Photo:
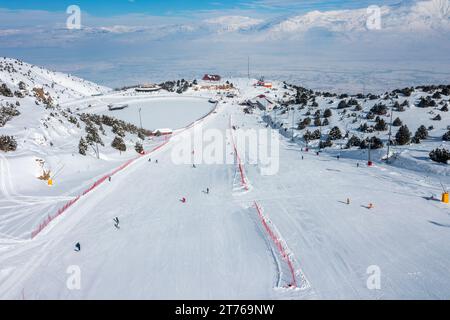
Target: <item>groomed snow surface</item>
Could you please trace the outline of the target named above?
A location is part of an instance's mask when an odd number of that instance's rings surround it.
[[[152,154],[141,158],[79,201],[34,239],[8,238],[0,239],[0,298],[7,299],[245,299],[321,299],[338,298],[377,299],[406,298],[450,299],[450,209],[448,205],[426,198],[433,194],[440,194],[439,180],[434,176],[424,178],[420,173],[378,163],[373,167],[366,167],[362,161],[349,158],[338,160],[330,154],[303,153],[298,145],[280,137],[280,170],[273,176],[262,175],[259,166],[243,163],[246,180],[251,186],[247,192],[240,187],[240,172],[236,164],[205,165],[174,165],[171,152],[179,141],[174,139]],[[267,127],[259,114],[245,115],[235,99],[229,99],[201,123],[204,129],[217,129],[226,137],[227,152],[232,152],[230,137],[225,134],[231,117],[236,127],[259,129]],[[255,200],[294,263],[296,275],[301,280],[298,288],[286,288],[286,263],[263,226],[254,205]],[[77,266],[81,272],[81,290],[69,290],[67,286],[70,266]],[[370,290],[367,286],[369,266],[378,266],[380,271],[380,290]],[[252,97],[261,93],[243,81],[237,81],[241,91]],[[114,227],[114,217],[120,218],[120,230]],[[81,252],[73,251],[77,242],[81,243]],[[15,214],[15,207],[11,205],[10,216]],[[13,197],[2,201],[21,200]],[[85,177],[79,176],[80,185]],[[367,209],[370,202],[375,207]],[[95,166],[95,158],[89,164]]]

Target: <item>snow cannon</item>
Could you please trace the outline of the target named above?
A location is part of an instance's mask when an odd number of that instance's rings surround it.
[[[448,204],[449,202],[449,194],[448,192],[444,192],[442,195],[442,202]]]

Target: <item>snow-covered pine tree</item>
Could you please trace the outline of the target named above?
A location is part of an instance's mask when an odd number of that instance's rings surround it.
[[[342,139],[342,134],[340,130],[337,126],[336,126],[332,128],[329,133],[329,137],[331,140],[335,140]]]
[[[386,131],[387,129],[387,125],[383,118],[377,117],[375,127],[374,125],[375,130],[380,131]]]
[[[410,142],[411,138],[411,133],[406,125],[402,125],[399,129],[395,137],[397,145],[405,145]]]
[[[444,141],[450,141],[450,130],[444,134],[442,138]]]
[[[398,117],[393,121],[392,125],[396,127],[399,127],[403,124],[400,118]]]
[[[83,137],[81,137],[79,142],[78,149],[79,147],[79,152],[80,154],[85,156],[86,154],[86,152],[88,148],[88,143],[86,141]]]
[[[448,162],[450,159],[450,151],[446,149],[443,148],[441,149],[438,148],[432,151],[431,151],[429,155],[430,159],[436,162],[443,163],[448,163]]]
[[[428,136],[428,131],[424,125],[421,125],[417,130],[415,134],[415,137],[422,140],[422,139],[426,139]]]
[[[15,151],[17,147],[17,143],[14,137],[12,136],[7,136],[3,135],[1,136],[0,137],[0,150],[5,152],[14,151]]]
[[[126,151],[126,146],[122,138],[118,136],[116,136],[113,141],[111,145],[114,148],[120,151]]]
[[[142,154],[144,150],[143,147],[143,146],[140,142],[136,142],[135,147],[136,152],[140,154]]]

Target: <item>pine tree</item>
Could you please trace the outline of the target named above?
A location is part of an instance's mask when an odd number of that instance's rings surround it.
[[[345,100],[344,100],[340,101],[340,102],[337,107],[337,109],[342,109],[350,107]]]
[[[355,106],[354,111],[361,111],[363,109],[361,105],[359,104]]]
[[[374,125],[375,130],[379,131],[383,131],[387,130],[387,125],[385,121],[384,120],[384,119],[378,117],[376,122],[375,127]]]
[[[86,156],[86,152],[88,148],[88,144],[87,143],[83,137],[80,138],[78,149],[79,147],[79,153],[82,155]]]
[[[431,151],[429,155],[430,159],[436,162],[443,163],[447,163],[450,159],[450,151],[443,148],[441,149],[438,148],[432,151]]]
[[[415,137],[420,140],[425,139],[428,137],[428,131],[424,125],[421,125],[417,130],[415,134]]]
[[[136,142],[135,147],[136,152],[140,154],[142,154],[144,151],[142,144],[140,142]]]
[[[89,123],[86,123],[86,127],[85,129],[87,133],[86,137],[86,141],[88,144],[92,144],[97,143],[103,146],[104,146],[104,144],[99,134],[98,135],[98,130],[91,122],[87,122]]]
[[[120,151],[126,151],[126,146],[122,138],[118,136],[116,136],[113,141],[111,145],[114,148]]]
[[[342,134],[340,130],[337,126],[336,126],[332,128],[329,133],[329,137],[331,140],[335,140],[342,139]]]
[[[123,138],[124,136],[125,138],[125,131],[123,127],[119,124],[117,124],[115,123],[112,128],[112,132],[116,134],[118,136]]]
[[[139,139],[144,140],[145,140],[145,135],[143,131],[141,129],[138,133],[138,135]]]
[[[328,118],[332,116],[332,111],[330,109],[326,109],[323,114],[323,117]]]
[[[450,141],[450,129],[448,132],[443,135],[442,139],[445,141]]]
[[[379,149],[383,147],[383,142],[378,137],[372,136],[371,138],[367,138],[361,141],[360,148],[363,149],[368,149],[370,143],[370,148],[373,149]]]
[[[329,136],[326,141],[320,141],[319,146],[320,149],[324,149],[325,148],[330,147],[334,144],[333,143]]]
[[[402,125],[398,131],[395,137],[398,145],[404,145],[410,142],[411,138],[411,134],[407,126],[406,125]]]
[[[372,112],[368,112],[366,116],[366,119],[371,120],[373,120],[375,118],[375,114]]]
[[[17,143],[14,137],[12,136],[6,136],[2,135],[4,136],[0,136],[0,150],[6,152],[15,151],[17,148]]]
[[[354,135],[348,140],[348,141],[346,145],[346,147],[347,149],[355,146],[360,146],[361,144],[361,139]]]
[[[382,115],[386,115],[388,111],[388,107],[382,104],[375,104],[370,110],[373,114]]]
[[[439,114],[433,118],[432,119],[432,120],[439,121],[441,120],[441,116]]]
[[[403,124],[400,118],[398,117],[393,121],[392,125],[396,127],[399,127]]]

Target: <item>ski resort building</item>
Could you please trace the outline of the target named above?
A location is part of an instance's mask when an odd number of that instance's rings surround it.
[[[159,85],[151,84],[146,84],[148,85],[143,85],[135,89],[136,92],[144,92],[142,93],[151,92],[155,92],[161,90],[161,87],[157,86]]]
[[[261,81],[261,80],[257,82],[256,86],[268,88],[270,89],[273,88],[273,84],[271,82]]]
[[[252,99],[247,101],[247,104],[253,107],[258,107],[260,110],[265,111],[272,111],[275,104],[271,101],[264,95],[260,95]]]
[[[109,104],[108,107],[109,111],[123,110],[124,109],[128,108],[128,105],[127,104],[123,105],[119,105],[119,106],[111,104]]]
[[[203,78],[202,79],[202,80],[207,81],[219,81],[221,80],[221,76],[219,75],[217,75],[205,74]]]

